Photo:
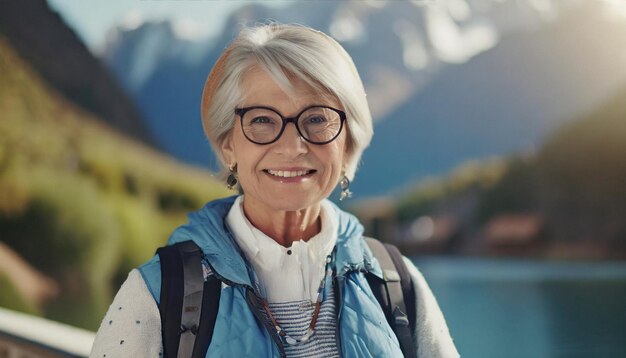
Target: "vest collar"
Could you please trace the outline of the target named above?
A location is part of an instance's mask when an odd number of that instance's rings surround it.
[[[177,228],[173,233],[168,241],[169,245],[189,240],[193,240],[202,250],[217,275],[232,283],[259,288],[251,283],[256,280],[252,266],[248,263],[227,226],[225,219],[237,196],[223,198],[207,203],[201,210],[189,214],[189,223]],[[338,229],[335,256],[335,268],[338,276],[342,276],[351,271],[368,271],[379,277],[383,276],[377,261],[373,257],[365,241],[360,239],[363,235],[363,227],[354,216],[339,209],[336,205],[331,203],[331,207],[335,210],[338,220]]]

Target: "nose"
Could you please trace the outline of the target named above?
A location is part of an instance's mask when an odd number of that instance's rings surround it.
[[[274,149],[276,153],[282,154],[291,157],[296,157],[309,151],[308,149],[306,141],[301,137],[294,123],[287,123],[287,124],[282,134],[278,140],[274,144]]]

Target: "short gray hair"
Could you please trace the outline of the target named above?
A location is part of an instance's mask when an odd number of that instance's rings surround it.
[[[223,168],[227,165],[221,152],[221,146],[235,123],[234,109],[243,103],[242,79],[249,70],[256,66],[268,73],[285,92],[292,91],[292,86],[288,77],[294,76],[304,81],[323,96],[330,96],[339,100],[347,116],[347,125],[346,174],[352,181],[363,151],[369,144],[373,135],[372,120],[363,85],[352,59],[342,46],[329,36],[321,32],[302,25],[271,23],[242,29],[237,37],[227,48],[216,62],[207,78],[202,97],[201,113],[204,130]]]

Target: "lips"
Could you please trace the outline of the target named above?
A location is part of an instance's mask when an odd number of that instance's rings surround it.
[[[265,169],[264,172],[271,175],[276,177],[289,178],[301,177],[309,175],[317,171],[315,170],[306,169],[294,170],[281,170]]]

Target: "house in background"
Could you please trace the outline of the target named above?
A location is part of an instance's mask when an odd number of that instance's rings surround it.
[[[538,253],[545,243],[544,226],[544,220],[539,214],[501,214],[495,216],[486,223],[483,229],[484,247],[486,254],[499,255],[509,255],[513,256],[534,254]]]

